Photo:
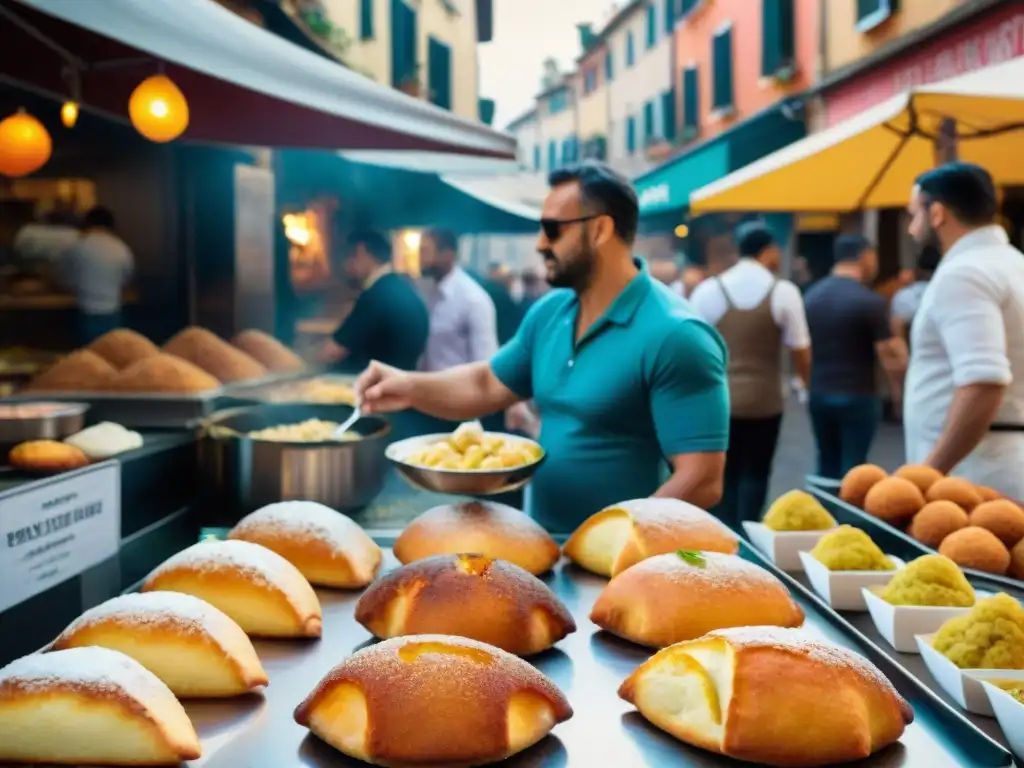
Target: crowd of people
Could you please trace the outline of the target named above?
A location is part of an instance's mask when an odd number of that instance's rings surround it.
[[[1024,258],[996,223],[997,197],[990,175],[977,166],[955,162],[922,175],[912,191],[910,233],[922,249],[916,279],[889,301],[871,288],[878,271],[878,255],[869,240],[849,234],[836,238],[833,271],[804,292],[779,276],[780,246],[768,227],[749,221],[735,232],[737,259],[718,268],[683,298],[680,289],[655,278],[632,250],[638,223],[637,197],[628,181],[601,164],[587,163],[552,174],[537,241],[550,291],[532,302],[510,339],[498,341],[496,312],[480,282],[462,274],[451,235],[434,232],[423,236],[422,266],[435,282],[423,301],[410,281],[401,288],[410,312],[392,320],[391,334],[415,340],[423,349],[417,364],[358,346],[343,323],[331,352],[362,355],[369,364],[356,389],[368,413],[411,408],[451,422],[494,414],[534,413],[543,427],[541,439],[548,456],[528,491],[527,509],[552,530],[569,531],[596,509],[629,497],[668,495],[712,509],[731,524],[758,516],[763,508],[786,401],[784,356],[805,389],[818,453],[818,473],[835,479],[865,460],[882,414],[876,372],[880,364],[904,421],[907,460],[971,479],[1015,497],[1024,497],[1024,480],[1016,470],[1024,456],[1024,383],[1012,374],[1024,369]],[[352,273],[369,284],[389,273],[385,250]]]

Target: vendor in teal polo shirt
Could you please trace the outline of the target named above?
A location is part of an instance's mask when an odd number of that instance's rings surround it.
[[[729,416],[725,346],[715,330],[693,314],[686,301],[651,278],[644,264],[630,252],[638,224],[638,199],[629,181],[603,165],[586,163],[552,172],[537,245],[545,261],[547,281],[555,288],[531,307],[518,332],[489,362],[479,362],[436,373],[409,373],[375,361],[355,386],[365,412],[378,413],[411,407],[454,422],[504,410],[522,400],[533,399],[542,417],[540,441],[548,454],[527,492],[527,511],[552,532],[568,532],[601,508],[623,500],[652,496],[678,498],[708,509],[721,498]]]

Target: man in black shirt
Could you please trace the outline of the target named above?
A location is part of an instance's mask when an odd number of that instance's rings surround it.
[[[866,286],[877,276],[877,255],[871,244],[861,236],[843,235],[835,243],[835,265],[831,274],[810,287],[805,297],[805,307],[814,355],[810,388],[810,413],[818,449],[818,475],[839,480],[853,467],[865,462],[881,416],[881,403],[876,389],[875,364],[876,356],[890,378],[894,401],[900,401],[907,360],[906,346],[902,339],[893,336],[885,299]]]
[[[345,270],[351,281],[362,289],[351,311],[326,344],[321,358],[323,362],[341,366],[350,371],[361,372],[372,359],[405,370],[415,370],[425,350],[429,329],[429,314],[425,303],[408,276],[393,271],[391,264],[391,246],[381,234],[367,231],[351,233],[347,241]]]

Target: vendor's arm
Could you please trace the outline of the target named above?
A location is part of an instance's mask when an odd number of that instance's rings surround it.
[[[708,509],[721,499],[729,424],[729,403],[726,371],[727,355],[724,344],[713,328],[697,320],[683,320],[666,337],[654,360],[650,376],[652,418],[662,452],[669,458],[673,474],[653,495],[680,499]]]
[[[896,403],[903,403],[903,389],[908,361],[907,345],[902,336],[894,335],[886,302],[881,296],[877,296],[869,308],[865,319],[869,326],[874,342],[876,356],[889,381],[892,399]]]
[[[405,372],[374,362],[356,383],[356,391],[365,412],[386,412],[412,408],[437,418],[453,421],[472,419],[505,410],[517,402],[532,397],[532,363],[533,335],[536,324],[536,311],[543,305],[539,302],[527,315],[515,337],[499,350],[491,360],[466,364],[443,371],[424,373]]]
[[[802,295],[797,287],[789,281],[780,281],[775,285],[771,299],[771,305],[773,316],[780,328],[784,345],[789,350],[793,370],[805,389],[810,387],[811,366],[812,364],[811,339]]]
[[[934,287],[934,302],[940,309],[935,314],[935,321],[952,369],[955,392],[942,433],[927,460],[928,464],[944,473],[950,472],[973,451],[990,430],[1012,377],[1006,346],[1005,328],[1000,304],[999,287],[976,269],[965,269],[941,277]]]

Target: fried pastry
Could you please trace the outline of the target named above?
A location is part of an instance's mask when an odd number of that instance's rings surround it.
[[[914,718],[912,708],[873,664],[863,657],[791,629],[768,627],[748,627],[716,630],[703,637],[664,648],[639,667],[619,688],[620,697],[633,704],[648,721],[684,742],[731,758],[778,766],[820,766],[863,759],[897,741]]]
[[[436,556],[414,562],[384,576],[369,587],[358,602],[355,611],[356,620],[379,638],[421,634],[454,635],[484,642],[520,656],[532,655],[548,649],[577,628],[569,611],[542,581],[514,564],[478,555],[463,554]]]
[[[322,504],[306,501],[286,501],[268,505],[242,518],[228,534],[228,538],[246,541],[261,545],[277,553],[293,564],[312,585],[338,588],[361,588],[370,583],[378,572],[382,558],[381,548],[350,518]]]
[[[925,506],[925,497],[914,482],[895,476],[884,479],[875,484],[868,492],[864,501],[864,510],[869,514],[893,525],[901,525],[907,522]],[[934,487],[945,481],[939,481]]]
[[[579,566],[600,576],[610,577],[649,557],[679,550],[709,551],[735,555],[739,548],[738,537],[723,524],[704,510],[680,500],[648,498],[626,501],[609,507],[591,516],[572,535],[564,546],[564,553]]]
[[[181,761],[200,758],[202,753],[199,739],[183,707],[164,683],[133,659],[121,653],[101,647],[86,647],[25,656],[0,669],[0,763],[126,766],[178,766]]]
[[[267,369],[248,354],[230,344],[206,329],[193,326],[180,331],[164,345],[163,351],[188,361],[224,383],[263,377],[267,375]]]
[[[198,393],[217,389],[221,383],[209,374],[191,363],[173,355],[161,353],[136,362],[120,372],[110,383],[110,388],[116,391],[146,393]]]
[[[183,593],[159,591],[128,594],[113,598],[87,611],[69,625],[50,647],[56,651],[78,647],[97,646],[119,651],[136,660],[159,678],[180,698],[220,698],[240,695],[267,684],[268,679],[250,640],[240,627],[219,609],[196,597]]]
[[[90,350],[78,350],[63,357],[33,379],[25,389],[29,391],[90,391],[107,389],[118,372],[108,361]]]
[[[58,441],[42,439],[23,442],[11,449],[8,455],[8,460],[11,466],[24,471],[46,474],[54,474],[84,467],[90,463],[89,458],[77,447]]]
[[[500,761],[539,742],[555,725],[572,717],[572,710],[565,696],[547,677],[526,662],[495,647],[460,637],[437,635],[418,635],[387,640],[354,653],[333,669],[295,711],[295,721],[343,753],[371,764],[385,766],[474,766]]]
[[[115,368],[121,370],[143,359],[159,354],[160,350],[154,343],[144,336],[132,330],[125,328],[118,328],[104,334],[92,342],[86,348],[103,358]]]
[[[262,331],[254,329],[248,329],[237,334],[231,341],[232,345],[246,353],[262,365],[268,372],[294,372],[303,370],[305,366],[303,359],[290,349],[272,336]]]
[[[712,630],[730,627],[756,625],[798,627],[804,622],[804,613],[781,581],[764,569],[737,556],[708,552],[679,552],[649,558],[613,577],[599,596],[590,615],[591,620],[600,627],[620,637],[641,645],[659,648],[699,637]]]
[[[558,560],[561,554],[557,543],[542,527],[526,514],[509,506],[492,502],[471,501],[435,507],[421,514],[406,527],[394,543],[394,554],[401,563],[406,564],[434,555],[472,553],[511,562],[536,575],[549,571]]]
[[[218,541],[201,541],[171,557],[148,575],[141,591],[170,591],[191,594],[211,604],[229,616],[250,636],[269,637],[321,637],[322,615],[318,598],[309,583],[295,567],[281,556],[260,545],[238,540]]]

